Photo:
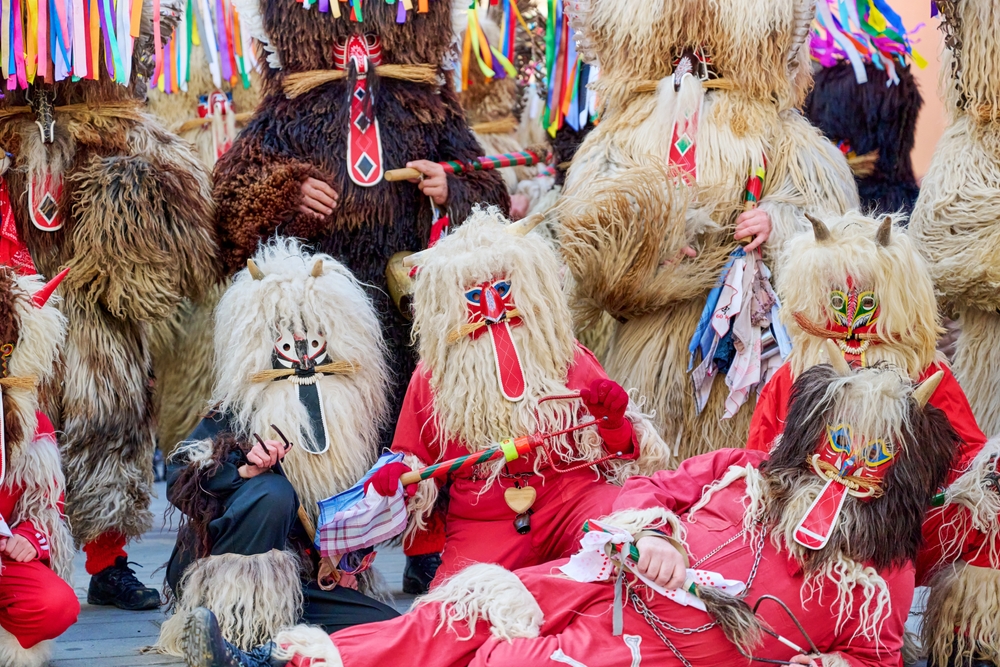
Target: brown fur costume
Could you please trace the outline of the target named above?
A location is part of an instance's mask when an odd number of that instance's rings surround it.
[[[4,435],[6,448],[6,474],[1,488],[19,488],[23,490],[11,516],[3,517],[11,527],[26,519],[47,536],[49,544],[49,563],[54,572],[71,585],[74,549],[71,535],[59,507],[60,496],[65,492],[65,480],[60,467],[59,453],[54,440],[35,440],[39,405],[38,386],[52,378],[66,331],[66,320],[57,308],[58,297],[53,297],[41,309],[32,304],[31,297],[42,285],[38,276],[19,277],[9,267],[0,267],[0,344],[13,344],[13,352],[5,361],[6,371],[0,373],[0,390],[2,394]],[[47,664],[52,642],[44,642],[25,650],[12,634],[0,628],[0,664],[16,667],[38,667]]]
[[[64,435],[61,445],[67,480],[66,509],[77,543],[88,543],[107,531],[116,531],[129,538],[139,538],[151,525],[150,503],[154,417],[149,332],[152,324],[172,315],[184,298],[199,299],[215,281],[217,248],[211,224],[211,198],[207,176],[191,148],[141,110],[152,42],[150,4],[143,6],[143,36],[137,40],[134,54],[135,76],[127,88],[109,80],[66,82],[33,88],[54,91],[55,139],[44,144],[23,91],[8,91],[0,109],[0,145],[15,155],[15,165],[6,175],[18,229],[39,270],[50,277],[67,265],[73,269],[61,288],[68,332],[61,372],[46,388],[47,411]],[[39,231],[29,219],[26,194],[30,180],[47,171],[63,178],[64,188],[58,205],[64,224],[57,232]]]
[[[333,45],[353,33],[374,33],[381,38],[382,63],[439,66],[453,38],[451,0],[430,0],[428,13],[411,12],[404,24],[396,24],[397,5],[380,2],[366,3],[361,24],[312,9],[305,12],[295,0],[249,0],[238,7],[243,25],[258,28],[255,36],[266,41],[270,64],[279,61],[281,69],[266,67],[263,73],[263,99],[256,114],[215,169],[215,194],[223,260],[229,274],[241,268],[260,242],[276,233],[307,240],[341,261],[367,286],[385,331],[394,378],[392,412],[397,414],[407,381],[415,365],[408,324],[389,299],[385,276],[388,259],[398,251],[423,249],[428,241],[431,222],[431,203],[413,184],[381,182],[372,187],[359,187],[348,179],[345,159],[354,76],[320,85],[292,100],[285,96],[281,83],[288,74],[334,69]],[[384,168],[401,168],[410,160],[472,159],[482,152],[467,126],[448,73],[438,69],[442,85],[415,83],[368,74],[374,95],[374,110],[380,125]],[[485,201],[508,207],[509,199],[498,173],[479,172],[449,179],[448,209],[455,224],[465,219],[474,203]],[[322,220],[298,212],[301,182],[309,176],[329,182],[341,195],[333,214]]]
[[[595,0],[579,3],[576,25],[582,29],[581,51],[589,60],[599,59],[601,72],[597,87],[604,104],[600,123],[576,153],[554,216],[560,225],[560,242],[576,283],[573,301],[579,323],[594,324],[604,310],[620,320],[605,361],[609,375],[644,394],[666,440],[675,447],[676,461],[714,448],[743,446],[753,405],[747,405],[731,420],[721,420],[728,387],[716,380],[704,412],[698,415],[687,369],[688,347],[710,289],[714,286],[732,249],[735,219],[744,208],[745,190],[752,167],[766,154],[767,172],[760,207],[769,214],[774,228],[763,252],[769,261],[794,232],[804,227],[803,211],[844,211],[858,204],[856,187],[844,157],[796,111],[811,78],[805,41],[814,10],[809,0],[752,3],[745,0],[611,3]],[[699,179],[694,187],[667,170],[673,122],[692,95],[705,95],[696,142]],[[715,77],[703,83],[689,80],[675,93],[672,62],[686,49],[700,47],[710,56]],[[681,250],[690,244],[699,256],[687,258]]]

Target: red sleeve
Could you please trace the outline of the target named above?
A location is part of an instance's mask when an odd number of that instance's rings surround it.
[[[783,431],[789,403],[792,381],[791,365],[785,362],[763,388],[758,399],[752,418],[746,449],[764,452],[769,452],[774,441]]]
[[[584,346],[577,342],[573,363],[567,371],[567,388],[575,392],[590,387],[595,380],[609,379],[607,374],[594,354]],[[615,453],[612,447],[622,452],[621,460],[637,460],[641,454],[638,437],[631,422],[627,419],[619,428],[612,430],[605,430],[599,427],[599,431],[605,442],[605,450],[609,453]],[[630,441],[631,448],[627,448]]]
[[[833,645],[824,653],[837,653],[853,667],[882,667],[886,665],[902,665],[901,653],[905,631],[905,623],[911,608],[915,583],[913,565],[908,565],[902,569],[880,572],[887,584],[891,606],[876,638],[867,638],[862,636],[857,620],[858,614],[854,613],[836,638]]]
[[[613,511],[662,507],[679,514],[690,508],[701,499],[705,487],[722,478],[731,466],[751,464],[757,466],[766,458],[764,454],[743,449],[724,449],[687,459],[675,470],[660,471],[649,477],[636,476],[627,480],[614,504]]]
[[[421,361],[417,367],[409,383],[394,434],[391,450],[398,453],[414,455],[427,465],[440,459],[441,449],[437,440],[434,419],[433,394],[430,384],[430,372]]]
[[[954,482],[969,466],[985,445],[987,438],[978,426],[964,392],[949,367],[943,363],[935,363],[928,367],[921,376],[920,381],[925,380],[939,370],[944,371],[944,377],[928,402],[942,410],[959,436],[962,442],[948,479],[949,484]]]
[[[50,553],[48,537],[42,532],[36,528],[32,522],[26,520],[21,522],[15,527],[11,529],[12,535],[20,535],[30,542],[35,548],[40,560],[48,564]]]

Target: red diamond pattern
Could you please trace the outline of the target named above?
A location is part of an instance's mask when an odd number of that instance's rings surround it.
[[[507,322],[489,326],[496,362],[501,390],[506,398],[516,401],[523,397],[525,390],[525,381],[518,352],[511,335],[510,327]]]

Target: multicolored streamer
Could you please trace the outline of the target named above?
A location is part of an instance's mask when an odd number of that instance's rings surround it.
[[[240,85],[248,89],[251,84],[248,72],[257,66],[249,35],[245,35],[241,29],[239,19],[231,0],[187,0],[174,32],[167,44],[163,48],[163,58],[158,61],[154,79],[157,89],[167,94],[187,91],[191,73],[191,56],[197,49],[201,49],[214,85],[220,89],[224,81],[234,87]]]
[[[886,71],[892,84],[899,83],[896,66],[905,67],[910,61],[922,70],[928,63],[914,47],[911,38],[923,25],[908,32],[901,18],[885,0],[816,0],[817,12],[812,31],[810,45],[812,57],[824,67],[831,67],[842,61],[851,62],[858,84],[868,82],[864,64],[870,62],[878,68]]]
[[[552,137],[564,124],[578,131],[589,122],[595,122],[597,115],[596,97],[589,91],[588,85],[598,77],[598,67],[584,62],[576,50],[576,38],[569,24],[569,18],[563,10],[563,0],[548,0],[548,18],[546,26],[546,75],[547,95],[545,108],[542,118],[543,125]]]
[[[351,21],[364,22],[363,6],[366,0],[297,0],[307,10],[317,6],[319,13],[332,13],[335,18],[341,18],[342,12],[347,15]],[[413,9],[413,0],[383,0],[386,4],[397,5],[396,23],[405,23]],[[417,13],[427,13],[429,9],[428,0],[418,0]],[[380,0],[367,0],[369,4]],[[342,10],[341,4],[346,5]],[[496,0],[491,0],[495,4]]]
[[[507,54],[490,44],[481,24],[482,17],[486,15],[489,6],[498,4],[498,0],[471,0],[468,9],[468,23],[463,40],[461,70],[461,89],[467,89],[471,83],[470,74],[471,59],[475,57],[479,69],[487,80],[500,79],[517,75],[517,71]],[[513,52],[513,37],[511,37],[509,51]],[[510,0],[503,0],[509,6],[515,4]],[[514,28],[508,27],[505,31],[510,32]],[[511,17],[516,10],[515,6]]]

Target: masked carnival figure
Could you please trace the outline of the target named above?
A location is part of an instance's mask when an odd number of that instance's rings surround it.
[[[912,68],[923,60],[910,41],[908,30],[885,2],[880,7],[889,10],[884,14],[876,9],[858,15],[859,24],[842,26],[838,3],[832,0],[821,0],[810,43],[813,57],[818,64],[813,87],[803,108],[806,117],[837,145],[847,158],[857,182],[862,208],[870,210],[911,212],[919,191],[911,160],[917,121],[923,102]],[[859,40],[858,34],[872,37]]]
[[[175,62],[170,62],[157,86],[151,88],[148,98],[148,110],[163,121],[164,125],[194,146],[207,171],[211,172],[219,156],[230,148],[237,134],[251,117],[260,97],[260,80],[249,37],[241,30],[230,6],[225,14],[212,3],[191,2],[191,13],[181,15],[174,31],[164,43],[164,51],[184,55]],[[193,430],[205,412],[214,382],[212,331],[213,310],[226,286],[220,281],[197,304],[187,299],[172,317],[158,324],[152,331],[151,341],[156,377],[154,396],[157,418],[157,441],[166,456]],[[200,35],[200,44],[193,41],[194,34]],[[179,349],[188,353],[178,355]]]
[[[278,238],[261,248],[222,296],[215,313],[217,379],[213,399],[216,406],[172,457],[168,480],[168,499],[185,516],[165,577],[176,599],[175,615],[163,625],[158,649],[180,654],[179,636],[189,612],[202,604],[217,613],[228,638],[247,648],[268,640],[280,629],[301,620],[333,629],[395,616],[396,612],[350,587],[345,577],[338,586],[318,585],[318,554],[313,544],[319,501],[351,487],[367,472],[378,455],[378,432],[387,412],[387,371],[378,320],[361,284],[329,255],[305,253],[295,240]],[[364,590],[372,588],[371,570],[355,577]]]
[[[468,127],[452,83],[452,72],[442,69],[453,40],[453,4],[457,15],[464,16],[469,2],[434,0],[419,2],[320,3],[305,10],[297,0],[239,0],[236,4],[242,26],[265,45],[267,66],[262,71],[263,97],[257,112],[215,168],[215,193],[223,259],[230,274],[241,268],[261,240],[276,234],[303,239],[342,262],[366,285],[382,324],[389,353],[391,418],[398,414],[407,381],[415,366],[408,315],[393,306],[386,274],[390,258],[398,252],[421,250],[445,226],[445,217],[461,222],[476,202],[492,202],[507,208],[509,199],[499,174],[479,171],[447,177],[438,161],[472,159],[483,154]],[[385,181],[385,172],[409,166],[420,171],[419,184]]]
[[[66,480],[66,511],[75,541],[87,554],[86,570],[91,576],[88,603],[142,610],[159,606],[159,593],[141,584],[127,565],[126,543],[141,537],[153,524],[149,509],[152,486],[155,416],[150,336],[153,326],[173,315],[184,299],[198,300],[217,279],[217,246],[212,225],[211,194],[207,174],[190,147],[142,109],[154,59],[153,2],[122,7],[117,19],[139,28],[136,40],[122,32],[120,43],[99,38],[78,44],[90,58],[73,60],[71,77],[57,47],[40,35],[33,81],[8,78],[0,108],[0,145],[13,156],[13,165],[4,175],[14,223],[39,272],[52,277],[65,267],[73,268],[64,282],[61,308],[67,319],[67,338],[57,373],[43,389],[43,402],[58,431]],[[142,8],[140,16],[129,16],[132,7]]]
[[[421,361],[411,379],[391,449],[406,455],[405,462],[384,466],[372,480],[381,495],[392,495],[403,472],[479,451],[510,439],[528,439],[531,445],[526,455],[511,461],[477,466],[468,474],[455,473],[445,486],[427,479],[409,493],[410,521],[404,541],[410,555],[417,555],[412,535],[428,528],[428,521],[444,516],[443,557],[435,582],[442,581],[471,562],[494,562],[513,569],[566,555],[576,548],[568,528],[609,510],[623,480],[635,473],[660,469],[668,457],[665,446],[622,388],[608,378],[592,354],[574,341],[568,308],[561,292],[556,254],[541,236],[530,234],[528,220],[510,226],[496,207],[476,210],[461,227],[413,260],[418,266],[414,286],[414,324]],[[564,435],[559,432],[588,424],[592,425]],[[440,543],[425,551],[442,552]],[[444,509],[431,513],[439,501]]]
[[[439,587],[402,618],[326,635],[301,626],[279,635],[270,650],[273,664],[299,667],[325,660],[328,666],[372,667],[390,661],[395,665],[585,665],[592,667],[643,665],[702,667],[751,664],[751,659],[788,664],[870,667],[901,664],[900,652],[914,589],[912,564],[921,538],[920,527],[929,499],[944,480],[957,440],[942,411],[923,404],[937,379],[917,388],[888,367],[851,371],[841,359],[841,369],[819,366],[804,372],[794,386],[788,429],[770,456],[743,449],[723,449],[686,460],[675,470],[627,480],[610,516],[589,522],[577,556],[513,572],[492,565],[473,565]],[[188,629],[192,666],[246,665],[242,654],[225,645],[208,610],[200,610]],[[564,526],[567,535],[579,540],[580,526]]]
[[[763,390],[751,425],[748,448],[767,452],[790,423],[795,379],[811,367],[838,356],[855,367],[889,364],[919,382],[941,373],[941,382],[928,401],[946,415],[960,439],[959,450],[924,525],[924,540],[916,564],[918,585],[933,585],[924,625],[924,648],[931,648],[936,664],[947,665],[952,643],[967,638],[998,636],[995,618],[997,579],[996,557],[1000,524],[1000,498],[990,480],[995,477],[997,442],[988,443],[977,425],[961,387],[935,347],[941,329],[929,269],[910,238],[896,229],[900,218],[885,216],[880,221],[855,212],[825,221],[813,218],[813,231],[800,234],[787,244],[777,288],[794,348],[792,354]]]
[[[778,250],[791,235],[806,225],[803,211],[843,211],[857,205],[857,192],[845,158],[797,112],[811,79],[807,40],[814,9],[812,0],[762,2],[679,0],[664,2],[590,0],[572,3],[582,56],[600,66],[599,80],[591,85],[602,102],[600,121],[576,153],[557,208],[549,214],[558,224],[561,247],[575,284],[571,302],[579,325],[594,325],[605,311],[619,321],[605,361],[609,374],[649,399],[645,406],[676,453],[674,462],[719,447],[743,446],[756,389],[780,363],[781,332],[772,331],[776,302],[767,280]],[[725,275],[728,291],[713,290]],[[741,251],[735,238],[749,243]]]
[[[20,276],[10,267],[0,267],[0,482],[0,664],[11,667],[39,667],[48,664],[52,641],[76,621],[80,606],[72,586],[73,541],[61,511],[65,484],[54,430],[49,419],[40,411],[38,387],[52,378],[66,331],[66,320],[55,305],[59,297],[51,296],[65,271],[44,286],[37,276]]]

